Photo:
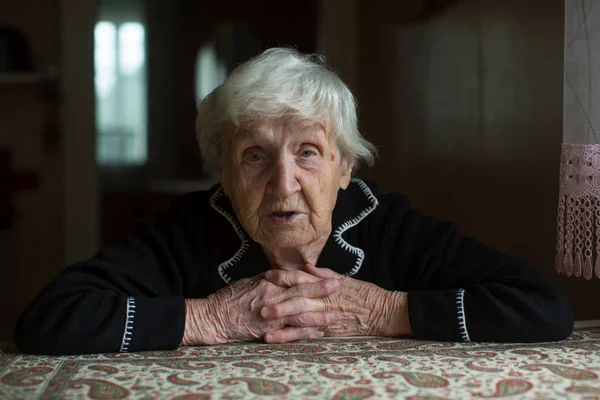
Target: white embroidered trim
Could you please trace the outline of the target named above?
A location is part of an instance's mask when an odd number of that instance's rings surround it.
[[[130,343],[132,336],[133,325],[135,314],[135,299],[132,297],[128,297],[126,308],[126,314],[125,327],[121,346],[119,352],[123,353],[127,353],[129,348]]]
[[[231,283],[231,278],[227,275],[226,270],[227,269],[240,260],[247,250],[249,246],[248,240],[242,228],[237,223],[235,218],[232,214],[216,205],[216,201],[224,195],[223,187],[220,187],[213,195],[210,201],[211,205],[216,211],[227,219],[236,232],[241,241],[241,248],[235,253],[233,257],[219,265],[218,270],[221,277],[227,284]]]
[[[458,319],[459,330],[461,335],[462,340],[466,342],[470,342],[471,340],[469,336],[468,331],[466,325],[466,318],[464,308],[464,289],[458,289],[456,296]]]
[[[358,272],[364,259],[364,251],[357,247],[352,246],[342,238],[342,234],[359,223],[365,218],[379,205],[378,201],[369,188],[361,179],[352,179],[352,182],[357,183],[372,205],[360,212],[358,216],[344,223],[339,227],[338,227],[334,233],[334,238],[337,244],[345,250],[357,256],[356,262],[354,268],[345,275],[352,276]]]

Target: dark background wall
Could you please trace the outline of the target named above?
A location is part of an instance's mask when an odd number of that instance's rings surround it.
[[[388,190],[402,191],[408,194],[416,205],[437,216],[456,221],[462,231],[502,250],[524,258],[561,289],[575,310],[577,319],[597,319],[600,314],[593,305],[600,299],[599,282],[557,276],[554,269],[556,241],[556,211],[558,200],[558,173],[562,125],[564,0],[460,0],[427,19],[411,23],[381,25],[377,9],[361,2],[361,26],[359,94],[363,132],[379,145],[381,156],[379,166],[368,175],[375,178]]]

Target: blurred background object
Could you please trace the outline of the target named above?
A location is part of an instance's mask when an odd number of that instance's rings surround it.
[[[576,311],[577,319],[600,319],[599,313],[591,305],[600,298],[600,292],[586,280],[557,279],[554,268],[559,165],[562,119],[564,0],[410,0],[314,0],[292,1],[260,0],[166,0],[31,0],[24,2],[0,0],[0,111],[0,215],[10,215],[8,227],[0,230],[0,340],[10,339],[13,324],[23,307],[44,285],[70,263],[92,255],[99,246],[113,243],[131,230],[137,220],[149,218],[180,194],[210,186],[216,180],[204,173],[194,134],[195,105],[240,63],[267,47],[290,44],[305,52],[322,52],[358,97],[360,129],[381,151],[377,168],[360,171],[360,176],[376,180],[384,189],[404,192],[421,208],[438,217],[454,220],[462,231],[504,251],[523,257],[560,288]],[[5,65],[22,65],[21,72]],[[34,181],[20,181],[24,177],[35,177]],[[14,191],[20,185],[29,190]]]
[[[24,34],[12,28],[4,28],[0,27],[0,72],[30,72],[33,68],[29,46],[28,42]]]
[[[556,264],[557,272],[568,277],[591,279],[594,275],[600,279],[600,39],[600,0],[574,0],[566,2],[565,33],[563,140],[560,167],[560,177],[557,225],[558,236]]]

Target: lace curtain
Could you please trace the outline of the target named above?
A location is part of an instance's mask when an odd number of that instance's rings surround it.
[[[558,240],[556,262],[557,271],[568,276],[592,278],[594,274],[600,279],[600,0],[566,0],[564,76],[564,114],[563,139],[560,172],[560,185],[558,215]]]

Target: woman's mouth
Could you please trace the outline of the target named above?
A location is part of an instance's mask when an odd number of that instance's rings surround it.
[[[300,214],[294,211],[280,211],[278,212],[273,212],[269,214],[269,218],[273,221],[277,223],[288,223],[294,220],[297,215],[299,215]]]

